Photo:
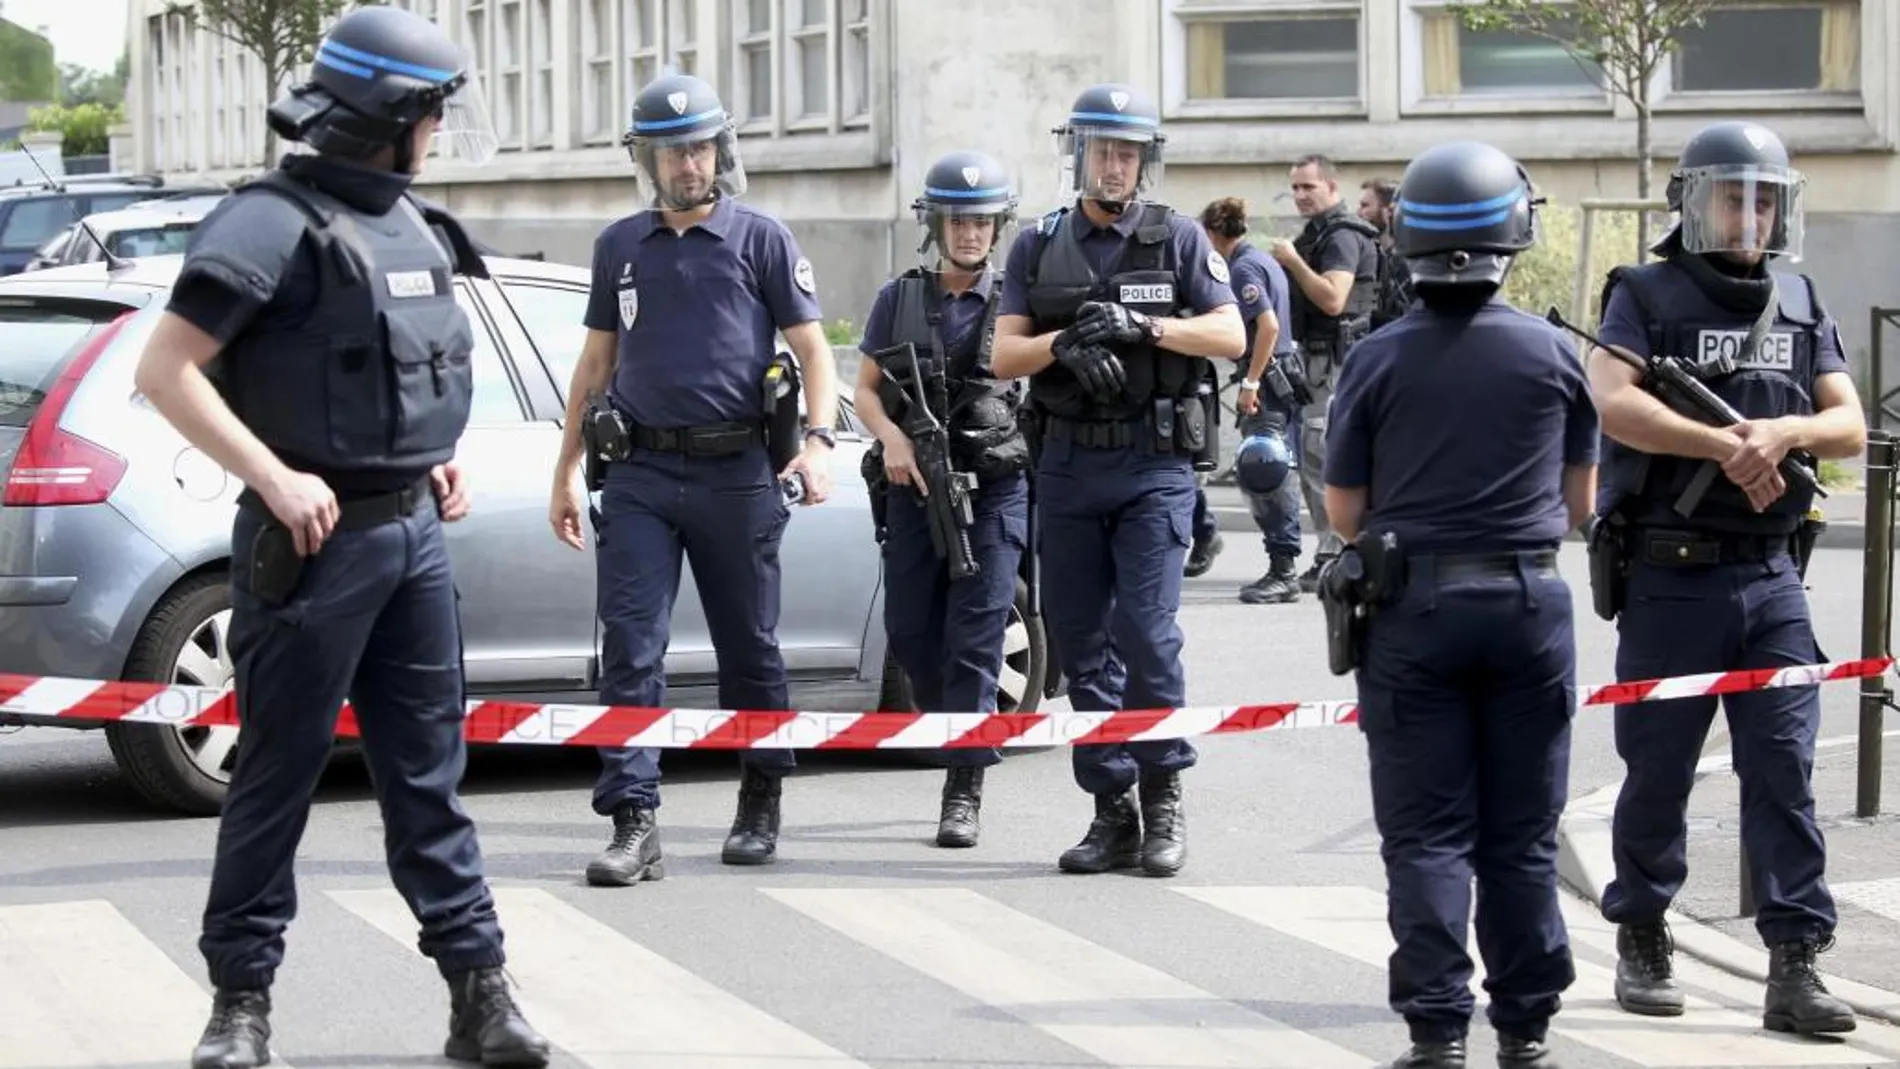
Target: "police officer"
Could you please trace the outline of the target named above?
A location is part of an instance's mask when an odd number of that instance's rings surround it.
[[[1337,553],[1342,541],[1329,525],[1321,472],[1328,407],[1336,376],[1353,344],[1371,330],[1371,314],[1377,301],[1379,281],[1378,229],[1358,216],[1340,196],[1337,167],[1327,156],[1312,154],[1297,159],[1290,173],[1290,188],[1297,209],[1307,221],[1294,240],[1275,239],[1267,251],[1287,272],[1291,285],[1291,335],[1300,347],[1300,362],[1312,400],[1303,409],[1300,481],[1318,540],[1313,564],[1298,578],[1301,589],[1313,590],[1320,567]]]
[[[1556,563],[1561,538],[1588,518],[1600,428],[1582,368],[1561,333],[1511,306],[1497,293],[1516,256],[1535,243],[1534,208],[1528,176],[1514,160],[1486,143],[1452,142],[1422,152],[1402,174],[1395,223],[1396,250],[1407,259],[1423,304],[1360,343],[1339,375],[1324,456],[1329,517],[1382,596],[1359,590],[1369,613],[1357,675],[1360,721],[1368,746],[1372,797],[1389,887],[1391,1005],[1408,1023],[1412,1048],[1392,1065],[1409,1069],[1463,1068],[1474,1001],[1466,936],[1475,877],[1477,944],[1483,956],[1501,1066],[1550,1068],[1546,1029],[1575,973],[1557,890],[1556,833],[1567,790],[1575,669],[1572,597]],[[1324,598],[1349,574],[1344,556],[1322,573]]]
[[[994,369],[999,377],[1030,376],[1029,401],[1041,441],[1036,475],[1038,543],[1061,549],[1042,558],[1045,617],[1054,636],[1074,709],[1090,711],[1181,706],[1186,697],[1177,614],[1195,496],[1193,457],[1213,447],[1214,420],[1200,386],[1206,379],[1205,359],[1236,360],[1246,349],[1227,264],[1192,220],[1143,197],[1158,187],[1164,169],[1158,109],[1149,93],[1129,85],[1105,84],[1083,90],[1057,135],[1070,205],[1051,212],[1011,245],[1000,303]],[[1173,875],[1186,860],[1180,772],[1196,762],[1195,747],[1183,739],[1072,747],[1075,780],[1095,801],[1095,817],[1083,839],[1059,859],[1064,871],[1092,873],[1137,865],[1150,875]]]
[[[464,767],[464,682],[455,591],[441,525],[467,514],[467,491],[452,458],[470,412],[472,327],[455,300],[451,273],[487,274],[457,222],[408,192],[434,137],[446,133],[471,163],[492,157],[495,138],[459,48],[432,22],[397,8],[371,7],[343,15],[319,46],[310,79],[268,109],[274,131],[311,147],[225,199],[201,224],[137,373],[137,387],[184,436],[245,483],[233,524],[231,645],[243,746],[224,805],[200,944],[215,991],[211,1017],[192,1060],[197,1069],[252,1067],[269,1061],[271,988],[297,902],[292,867],[313,793],[331,754],[340,706],[352,702],[383,818],[391,878],[421,925],[420,950],[433,959],[452,992],[447,1056],[486,1064],[545,1065],[549,1045],[519,1015],[503,975],[503,941],[473,825],[456,795]],[[213,360],[214,392],[198,370]]]
[[[1022,555],[1028,546],[1027,444],[1016,420],[1017,389],[991,374],[992,326],[1002,285],[991,255],[1016,214],[1017,196],[1003,166],[988,154],[959,150],[932,164],[913,210],[926,235],[920,252],[936,247],[934,267],[910,269],[881,288],[866,319],[855,395],[857,411],[878,440],[865,460],[867,482],[883,500],[884,617],[891,650],[906,674],[918,709],[957,712],[995,712],[1005,633]],[[950,487],[932,485],[919,468],[915,446],[901,425],[916,420],[943,425],[951,470],[974,481],[966,540],[977,572],[956,579],[933,547],[928,505],[950,501]],[[949,766],[942,793],[937,845],[966,848],[977,843],[984,769],[1003,759],[999,748],[950,747],[941,755]],[[946,411],[917,412],[918,403],[943,405]]]
[[[1248,208],[1244,200],[1229,197],[1209,203],[1199,218],[1213,248],[1228,261],[1232,289],[1251,340],[1249,361],[1235,402],[1245,446],[1236,450],[1235,473],[1270,558],[1269,572],[1239,590],[1240,601],[1250,604],[1293,602],[1300,594],[1294,565],[1301,551],[1298,511],[1300,502],[1298,478],[1286,479],[1285,461],[1294,458],[1300,407],[1268,388],[1263,394],[1262,379],[1277,359],[1293,363],[1294,344],[1285,326],[1290,319],[1288,278],[1278,264],[1246,241]],[[1293,388],[1282,364],[1272,380]]]
[[[1411,281],[1403,259],[1394,249],[1391,228],[1393,204],[1396,197],[1397,183],[1386,177],[1374,177],[1363,181],[1357,210],[1359,217],[1378,229],[1379,233],[1376,243],[1379,255],[1377,298],[1371,314],[1371,327],[1375,329],[1404,315],[1412,300]]]
[[[1721,429],[1683,418],[1637,387],[1636,371],[1604,351],[1593,351],[1589,367],[1606,431],[1606,475],[1598,511],[1624,562],[1616,671],[1620,679],[1639,679],[1740,668],[1774,668],[1822,661],[1790,542],[1812,501],[1812,491],[1790,485],[1776,467],[1793,450],[1814,457],[1849,457],[1863,449],[1866,428],[1837,329],[1808,277],[1771,269],[1772,260],[1801,256],[1803,180],[1776,134],[1754,122],[1719,122],[1700,130],[1685,145],[1665,193],[1679,223],[1655,246],[1661,261],[1613,271],[1605,291],[1600,340],[1635,353],[1676,355],[1746,419]],[[1734,754],[1745,797],[1742,831],[1758,906],[1755,927],[1771,953],[1763,1023],[1779,1031],[1839,1032],[1855,1027],[1849,1007],[1826,992],[1815,970],[1815,953],[1831,945],[1837,910],[1824,880],[1825,854],[1810,779],[1820,707],[1816,686],[1725,695]],[[1619,926],[1618,1001],[1630,1013],[1682,1014],[1684,997],[1674,983],[1665,912],[1687,877],[1685,806],[1717,699],[1708,697],[1617,707],[1615,738],[1627,770],[1613,820],[1615,875],[1603,896],[1602,915]],[[1700,503],[1680,498],[1706,465],[1714,477]]]
[[[625,432],[625,457],[607,467],[594,521],[603,640],[601,702],[651,707],[665,704],[664,659],[684,554],[690,562],[719,666],[719,703],[727,709],[782,710],[788,707],[787,673],[776,639],[780,605],[779,547],[790,513],[781,481],[803,489],[802,505],[826,500],[836,407],[833,359],[821,327],[812,268],[784,223],[735,199],[747,188],[734,123],[711,86],[691,75],[667,74],[639,90],[625,137],[643,209],[612,223],[596,240],[585,343],[568,391],[566,431],[554,474],[550,516],[557,538],[580,550],[582,422],[590,398],[605,390],[607,405]],[[659,753],[653,748],[607,748],[591,804],[614,823],[609,845],[586,869],[594,885],[629,885],[664,875],[655,812],[659,804]],[[743,750],[737,811],[720,857],[726,864],[763,865],[776,857],[781,778],[795,767],[791,750]],[[770,461],[763,396],[775,356],[774,329],[782,333],[802,367],[810,428],[781,471]]]

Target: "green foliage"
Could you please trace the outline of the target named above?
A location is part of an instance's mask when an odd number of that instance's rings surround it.
[[[19,25],[0,18],[0,100],[24,102],[52,101],[57,99],[60,83],[52,44],[46,39]]]
[[[824,324],[824,329],[827,340],[833,346],[848,346],[854,344],[858,341],[860,333],[853,322],[848,319],[836,319]]]
[[[107,107],[95,102],[69,107],[57,105],[35,109],[28,114],[30,129],[41,131],[59,131],[63,137],[61,152],[62,157],[108,154],[109,148],[109,131],[112,126],[126,121],[122,104]]]
[[[1597,303],[1605,276],[1612,267],[1638,262],[1636,215],[1630,212],[1596,211],[1585,278],[1585,306],[1580,320],[1573,313],[1582,217],[1582,209],[1553,202],[1541,206],[1538,212],[1539,237],[1536,245],[1518,258],[1503,290],[1508,301],[1524,310],[1540,316],[1553,305],[1584,329],[1593,329],[1598,317]]]
[[[1603,69],[1615,91],[1639,104],[1647,102],[1647,85],[1682,30],[1699,25],[1716,0],[1472,0],[1447,7],[1465,27],[1474,31],[1509,31],[1530,34],[1548,39]]]
[[[1857,487],[1857,481],[1848,468],[1837,461],[1824,459],[1819,462],[1819,479],[1824,487],[1830,489],[1848,489]]]
[[[75,64],[59,64],[61,86],[59,103],[69,108],[85,104],[97,104],[110,108],[123,103],[125,83],[129,72],[129,56],[122,55],[112,73],[103,73]]]

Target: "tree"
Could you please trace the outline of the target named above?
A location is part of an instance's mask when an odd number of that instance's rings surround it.
[[[0,100],[23,102],[51,102],[57,99],[59,81],[52,44],[47,39],[0,17]]]
[[[66,107],[74,107],[85,104],[94,103],[110,108],[120,105],[124,98],[124,87],[128,70],[128,57],[122,55],[113,72],[109,74],[96,71],[77,64],[59,64],[61,87],[59,102]]]
[[[266,93],[275,97],[291,73],[309,65],[331,22],[349,8],[380,5],[384,0],[195,0],[195,4],[175,0],[166,7],[168,12],[182,15],[196,27],[222,37],[253,53],[264,70]],[[265,123],[264,167],[271,167],[276,153],[276,133]]]
[[[1563,47],[1580,62],[1589,61],[1602,71],[1611,90],[1629,102],[1637,114],[1638,197],[1647,200],[1652,196],[1652,144],[1650,87],[1663,59],[1676,49],[1681,32],[1700,25],[1715,0],[1568,0],[1558,3],[1547,0],[1470,0],[1450,5],[1465,27],[1475,31],[1513,31],[1541,37]],[[1638,257],[1649,247],[1647,213],[1638,213]]]
[[[126,121],[122,105],[105,106],[97,102],[88,102],[70,107],[56,105],[33,109],[29,114],[30,129],[41,131],[59,131],[62,135],[61,157],[67,157],[109,154],[109,133],[112,126]]]

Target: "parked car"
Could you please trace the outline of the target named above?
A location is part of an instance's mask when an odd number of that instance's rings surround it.
[[[44,247],[25,270],[29,271],[106,260],[105,250],[122,259],[185,253],[194,230],[220,200],[214,197],[192,197],[184,199],[142,202],[122,209],[92,213],[67,229],[63,243],[50,252]]]
[[[111,278],[100,262],[0,278],[0,469],[7,475],[0,507],[0,671],[27,675],[162,681],[221,688],[231,681],[227,572],[236,480],[179,436],[133,388],[134,369],[182,260],[171,256],[137,260]],[[457,456],[469,472],[474,512],[446,530],[460,590],[470,696],[585,704],[595,702],[600,664],[593,556],[558,543],[546,525],[548,482],[561,436],[565,389],[582,346],[588,271],[571,265],[490,257],[491,280],[457,278],[457,295],[476,327],[474,414]],[[795,707],[820,710],[910,707],[906,683],[887,655],[882,617],[882,571],[858,464],[870,442],[846,399],[838,419],[832,500],[795,511],[782,549],[784,589],[780,637]],[[151,803],[197,815],[219,810],[239,740],[237,729],[115,724],[104,729],[122,774]],[[689,565],[682,576],[666,663],[671,705],[716,707],[715,659]],[[1047,639],[1021,581],[1006,641],[1002,707],[1027,712],[1056,691]]]
[[[0,188],[0,277],[20,272],[35,260],[37,250],[81,218],[96,212],[117,210],[139,202],[183,192],[220,193],[221,187],[166,187],[161,177],[146,175],[83,175],[61,177],[58,187],[47,183],[21,183]]]

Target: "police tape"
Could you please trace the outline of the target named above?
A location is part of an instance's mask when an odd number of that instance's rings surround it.
[[[751,711],[581,705],[484,700],[467,703],[464,736],[471,743],[486,744],[703,749],[781,748],[807,750],[922,749],[980,747],[1037,747],[1106,744],[1288,729],[1335,727],[1358,723],[1357,702],[1332,701],[1089,712],[973,713]],[[116,722],[185,728],[239,726],[232,690],[142,682],[109,682],[0,674],[0,724],[94,727]],[[1881,675],[1895,662],[1889,657],[1769,669],[1742,670],[1599,685],[1582,691],[1579,706],[1631,704],[1810,685]],[[343,705],[335,734],[342,737],[361,737],[354,710]]]

